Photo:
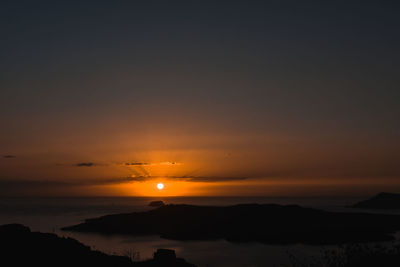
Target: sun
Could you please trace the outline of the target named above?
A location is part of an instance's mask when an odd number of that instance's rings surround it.
[[[158,183],[157,186],[158,189],[161,190],[164,188],[164,184],[162,183]]]

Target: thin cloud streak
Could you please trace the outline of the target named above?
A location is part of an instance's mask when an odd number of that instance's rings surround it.
[[[249,177],[230,177],[208,176],[152,176],[148,175],[150,176],[143,175],[145,176],[136,176],[134,175],[130,177],[133,181],[142,181],[160,179],[164,179],[174,181],[199,182],[207,182],[211,183],[215,182],[234,181],[246,180]]]
[[[142,162],[125,162],[124,165],[129,166],[144,166],[151,165],[150,163]]]
[[[182,165],[182,163],[171,161],[166,161],[162,162],[151,163],[147,162],[127,162],[123,163],[123,165],[128,166],[156,166],[165,165],[169,166],[178,165]]]
[[[81,162],[83,163],[78,163],[74,166],[79,167],[91,167],[96,166],[98,165],[92,162]]]

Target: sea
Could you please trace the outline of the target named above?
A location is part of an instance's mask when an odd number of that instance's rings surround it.
[[[260,197],[168,197],[162,198],[140,197],[105,197],[37,198],[26,197],[22,198],[0,198],[0,225],[11,223],[18,223],[28,226],[33,231],[54,233],[62,237],[71,237],[94,249],[110,254],[130,256],[135,261],[145,260],[153,257],[153,253],[159,248],[175,249],[176,255],[200,267],[254,267],[277,266],[290,266],[294,259],[298,263],[314,257],[318,257],[331,246],[314,246],[301,244],[287,245],[269,245],[252,242],[242,243],[231,243],[224,240],[206,241],[180,241],[163,239],[158,236],[142,236],[104,235],[92,233],[80,233],[70,232],[59,230],[63,227],[78,224],[88,218],[95,218],[103,215],[144,211],[153,209],[147,205],[152,201],[161,200],[168,204],[184,204],[222,206],[247,203],[256,203],[263,204],[272,203],[285,205],[294,204],[331,211],[349,212],[360,211],[346,207],[364,198],[345,198],[341,197],[319,198],[312,197],[308,198],[282,198]]]

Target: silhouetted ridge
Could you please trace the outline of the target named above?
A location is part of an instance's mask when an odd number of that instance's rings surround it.
[[[354,213],[341,213],[329,212],[292,205],[286,206],[271,204],[260,205],[256,204],[243,204],[228,207],[181,205],[167,205],[145,212],[137,212],[126,214],[111,215],[87,220],[81,224],[64,228],[64,230],[88,232],[95,232],[107,234],[152,235],[156,234],[164,238],[179,240],[191,240],[224,239],[234,242],[256,241],[266,243],[296,243],[321,244],[333,244],[351,242],[359,242],[389,240],[393,238],[391,234],[400,228],[400,216]]]
[[[114,267],[184,267],[195,267],[194,265],[186,263],[183,259],[176,258],[174,251],[168,250],[158,250],[155,254],[155,258],[142,262],[132,262],[128,257],[108,255],[98,251],[94,251],[76,240],[71,238],[61,238],[54,234],[31,232],[29,228],[18,224],[0,225],[0,241],[1,257],[0,262],[1,266],[38,266],[43,267],[52,266],[71,267],[75,266]]]
[[[361,201],[353,205],[354,208],[376,209],[400,209],[400,194],[382,192],[371,198],[363,201]]]
[[[166,204],[162,201],[154,201],[150,202],[148,206],[155,207],[165,206],[164,205]]]

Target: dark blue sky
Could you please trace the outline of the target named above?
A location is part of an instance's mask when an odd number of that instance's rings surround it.
[[[40,163],[55,157],[61,160],[97,160],[100,149],[103,161],[133,157],[130,151],[140,158],[147,153],[154,157],[155,150],[170,151],[186,160],[188,156],[181,150],[192,149],[198,152],[188,158],[192,161],[217,160],[214,150],[242,155],[236,161],[250,163],[233,171],[226,167],[234,162],[227,160],[220,169],[214,166],[206,174],[256,173],[259,177],[266,173],[284,173],[293,168],[289,177],[299,169],[311,177],[321,177],[321,169],[332,171],[338,177],[356,176],[399,177],[399,166],[400,68],[400,5],[393,1],[0,1],[0,118],[1,122],[0,143],[4,154],[24,155],[29,159],[40,156]],[[14,173],[15,166],[2,161],[3,177],[27,177],[22,173]],[[38,171],[33,177],[39,178],[43,175]],[[129,144],[116,142],[130,139]],[[142,145],[144,137],[147,145]]]

